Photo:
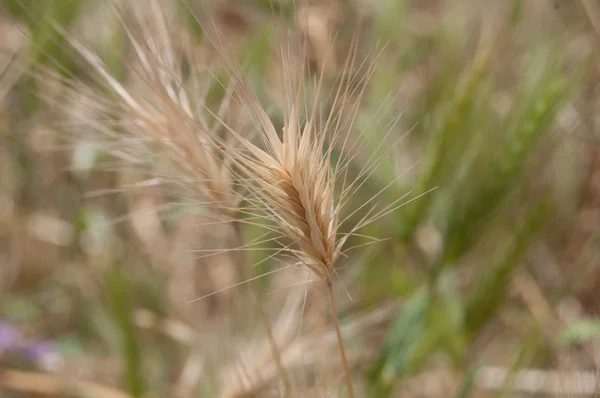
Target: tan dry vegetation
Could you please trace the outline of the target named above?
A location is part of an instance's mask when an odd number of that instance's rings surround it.
[[[586,320],[597,310],[596,221],[594,139],[567,141],[568,147],[555,157],[564,136],[593,134],[597,109],[596,74],[587,75],[585,95],[574,84],[556,112],[556,122],[542,124],[519,92],[531,82],[520,76],[545,42],[569,65],[547,81],[566,79],[594,53],[594,12],[587,0],[555,8],[551,1],[497,3],[470,1],[399,2],[401,11],[386,3],[321,2],[317,4],[281,3],[292,10],[288,19],[267,5],[221,1],[201,11],[212,18],[201,37],[173,2],[149,1],[112,8],[102,4],[83,11],[73,26],[57,24],[76,52],[65,43],[59,47],[85,67],[59,74],[54,63],[32,65],[26,56],[0,77],[0,261],[2,265],[1,319],[26,319],[17,325],[31,336],[72,337],[80,351],[65,358],[62,367],[41,367],[48,387],[42,394],[61,396],[63,375],[110,386],[134,396],[327,396],[344,393],[335,327],[329,325],[328,312],[338,313],[356,396],[446,396],[468,386],[468,372],[479,358],[489,358],[469,396],[489,396],[502,389],[512,366],[544,370],[522,369],[513,388],[515,394],[560,394],[549,381],[554,368],[565,369],[564,379],[574,380],[596,366],[588,346],[555,344],[556,333]],[[480,204],[493,206],[478,194],[504,175],[492,175],[496,158],[517,163],[519,145],[502,146],[504,134],[527,140],[519,126],[544,125],[543,150],[528,149],[528,163],[515,169],[532,185],[511,181],[507,206],[495,206],[496,217],[487,218],[481,242],[450,261],[445,258],[448,225]],[[531,243],[520,228],[548,188],[557,190],[559,212]],[[411,222],[392,211],[422,193],[429,204],[427,190],[439,185],[431,211],[424,211],[406,242],[402,229]],[[0,380],[4,389],[21,390],[40,374],[20,371]],[[509,278],[496,273],[491,257],[505,253],[511,259]],[[40,22],[1,24],[10,38]],[[112,304],[120,282],[131,294],[118,311]],[[440,178],[422,179],[423,170],[443,158]],[[511,4],[520,4],[521,22],[511,25],[505,22]],[[330,282],[339,308],[330,311],[322,281]],[[414,297],[424,290],[432,293],[426,310],[420,313]],[[26,91],[46,102],[31,116]],[[490,37],[500,32],[485,64],[479,62]],[[465,216],[456,236],[480,220]],[[445,134],[453,138],[436,153],[434,141]],[[376,36],[391,40],[380,54]],[[484,314],[481,325],[474,327],[471,313]],[[361,28],[358,41],[352,41],[357,15]],[[540,90],[537,108],[544,108],[546,91]],[[16,366],[0,351],[0,365]],[[458,282],[456,288],[445,285],[448,274]],[[401,328],[398,323],[412,312],[415,316]],[[478,287],[488,295],[474,303]],[[22,81],[30,74],[35,82],[31,88]],[[124,281],[113,275],[117,263]],[[588,383],[578,391],[591,396]],[[254,305],[257,291],[264,307]],[[501,284],[502,300],[494,295]],[[575,199],[585,189],[584,201]]]

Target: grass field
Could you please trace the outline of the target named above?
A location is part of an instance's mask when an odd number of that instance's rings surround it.
[[[0,397],[349,397],[409,397],[592,397],[597,395],[600,294],[600,5],[596,0],[328,0],[324,1],[214,0],[76,0],[0,0]]]

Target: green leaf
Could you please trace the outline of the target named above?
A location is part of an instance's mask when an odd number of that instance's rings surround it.
[[[481,369],[482,365],[481,363],[476,363],[469,369],[465,375],[462,385],[455,398],[468,398],[472,393],[475,386],[475,382],[478,371]]]
[[[443,348],[451,357],[455,363],[462,363],[466,348],[463,330],[464,309],[460,298],[456,291],[451,273],[447,272],[439,276],[436,282],[435,290],[426,312],[426,323],[423,331],[411,345],[408,350],[404,372],[417,372],[436,349]]]
[[[406,369],[409,362],[411,348],[425,329],[427,312],[431,300],[430,293],[425,289],[423,289],[413,295],[405,305],[393,322],[390,328],[386,339],[382,348],[382,356],[384,359],[380,375],[384,384],[388,384],[397,378],[397,375]]]
[[[114,321],[120,331],[120,346],[126,365],[126,373],[128,389],[130,394],[135,397],[141,397],[145,390],[145,385],[142,367],[142,353],[135,326],[132,317],[132,313],[130,293],[130,284],[126,278],[122,274],[120,266],[116,265],[109,270],[106,276],[106,284],[109,304]]]
[[[574,323],[567,326],[556,335],[556,342],[559,344],[565,344],[585,342],[592,339],[600,337],[600,319],[588,319]]]
[[[483,229],[494,212],[503,204],[510,193],[523,184],[523,169],[530,154],[542,137],[547,136],[555,116],[556,111],[568,92],[567,82],[561,71],[561,62],[548,47],[539,47],[534,54],[519,85],[519,92],[511,110],[501,123],[498,136],[503,138],[498,142],[494,142],[478,148],[478,157],[469,167],[464,178],[452,187],[450,209],[446,211],[445,246],[444,258],[446,262],[456,261],[477,243]],[[485,141],[494,140],[493,135]]]
[[[444,332],[442,336],[441,342],[447,353],[451,356],[455,363],[462,363],[466,349],[466,343],[463,332],[464,320],[464,304],[461,297],[458,293],[454,279],[454,274],[451,272],[446,272],[439,277],[438,284],[438,290],[440,297],[437,301],[440,313],[437,318],[444,321],[443,328]]]
[[[467,302],[465,323],[469,333],[474,333],[492,317],[503,302],[513,270],[519,265],[522,257],[532,239],[541,227],[546,219],[550,209],[549,201],[542,200],[528,212],[525,218],[505,249],[500,251],[490,268],[485,270],[484,274],[476,283],[469,295]]]
[[[425,123],[420,124],[422,129],[431,129],[432,131],[422,168],[422,172],[414,190],[415,196],[424,193],[437,185],[446,171],[455,168],[457,162],[461,160],[462,156],[451,156],[463,151],[468,141],[469,134],[464,134],[472,120],[478,97],[478,92],[485,87],[484,82],[490,60],[490,52],[483,52],[475,57],[471,67],[462,73],[456,87],[448,85],[456,79],[447,77],[447,71],[442,72],[443,78],[439,78],[441,86],[436,91],[446,92],[450,91],[453,96],[443,101],[443,93],[441,99],[441,107],[438,111],[439,115],[434,119],[430,126]],[[400,239],[406,242],[412,237],[416,229],[427,213],[433,201],[433,195],[429,194],[422,197],[400,214],[401,218],[401,226]],[[431,97],[435,97],[432,93]]]

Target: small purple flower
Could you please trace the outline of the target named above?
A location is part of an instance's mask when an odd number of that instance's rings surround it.
[[[43,368],[47,370],[57,370],[61,367],[62,361],[62,357],[59,350],[54,343],[47,341],[34,341],[23,346],[22,351],[25,357],[36,363]]]
[[[50,342],[44,341],[32,341],[27,344],[23,345],[21,350],[24,355],[32,360],[36,360],[51,352],[55,351],[53,346]]]
[[[0,352],[5,350],[9,350],[13,349],[18,348],[22,340],[22,336],[20,332],[11,324],[7,322],[0,321]]]
[[[62,357],[59,350],[54,343],[47,341],[25,340],[20,332],[15,326],[8,322],[0,320],[0,356],[3,352],[15,354],[22,358],[26,359],[35,363],[39,366],[47,370],[58,370],[62,365]]]

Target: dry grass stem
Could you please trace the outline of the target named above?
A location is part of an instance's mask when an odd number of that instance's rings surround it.
[[[25,394],[31,394],[47,396],[61,396],[73,394],[85,397],[93,396],[111,398],[129,398],[130,395],[118,390],[89,382],[78,381],[63,379],[60,376],[41,373],[18,370],[0,370],[0,389],[8,391],[13,391]]]
[[[337,317],[337,313],[335,304],[335,300],[333,292],[332,284],[330,280],[328,280],[327,285],[332,316],[332,322],[334,326],[336,334],[343,367],[345,372],[347,376],[347,384],[348,392],[350,397],[354,397],[354,391],[352,383],[349,377],[350,377],[351,373],[340,329],[339,323]]]

